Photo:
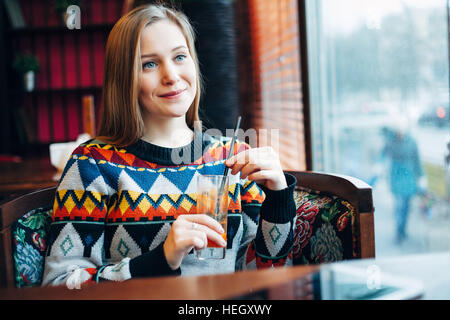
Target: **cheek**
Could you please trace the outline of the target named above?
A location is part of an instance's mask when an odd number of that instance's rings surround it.
[[[157,82],[156,84],[155,80],[150,77],[147,76],[146,78],[145,76],[141,78],[140,85],[139,95],[144,98],[145,97],[147,98],[152,95],[152,94],[157,87]]]
[[[192,88],[194,88],[196,87],[197,75],[197,71],[193,59],[192,61],[190,58],[189,63],[186,63],[183,68],[183,74],[185,75],[185,79],[189,82]]]
[[[191,69],[193,70],[190,70],[188,77],[190,85],[191,91],[192,92],[196,92],[197,86],[197,74],[195,68]]]

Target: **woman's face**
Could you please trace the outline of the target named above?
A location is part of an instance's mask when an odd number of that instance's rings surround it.
[[[145,27],[141,35],[140,44],[142,72],[140,82],[139,102],[144,112],[144,118],[150,116],[153,118],[171,118],[184,116],[194,100],[196,93],[197,72],[188,48],[185,37],[178,26],[168,20],[162,20]]]

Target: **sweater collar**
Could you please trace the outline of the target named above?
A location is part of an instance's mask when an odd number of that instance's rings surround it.
[[[127,151],[146,161],[160,165],[173,166],[185,165],[190,164],[201,158],[206,150],[210,140],[208,135],[196,130],[194,133],[194,138],[192,142],[184,146],[176,148],[169,148],[156,145],[145,141],[141,139],[126,148]]]

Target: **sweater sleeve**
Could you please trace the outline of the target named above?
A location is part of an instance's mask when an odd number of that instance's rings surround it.
[[[82,284],[104,280],[124,281],[133,277],[179,274],[179,270],[173,272],[167,264],[161,245],[150,252],[134,258],[126,257],[117,263],[109,265],[105,258],[105,222],[108,212],[108,202],[110,197],[115,191],[106,183],[97,163],[88,148],[80,146],[73,153],[64,170],[56,192],[53,210],[53,218],[48,237],[48,245],[42,285],[65,285],[70,288],[79,288]]]
[[[243,235],[237,261],[236,269],[252,269],[265,268],[273,266],[283,266],[292,264],[293,229],[296,212],[293,194],[296,183],[296,177],[286,173],[285,175],[288,187],[282,190],[276,191],[271,190],[259,185],[252,181],[245,181],[241,189],[241,201],[244,229],[244,235]]]

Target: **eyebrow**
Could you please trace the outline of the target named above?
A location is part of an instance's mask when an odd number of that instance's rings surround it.
[[[158,54],[152,53],[148,54],[141,55],[141,60],[142,58],[151,57],[158,56]],[[172,52],[178,50],[182,48],[189,49],[186,46],[182,45],[177,47],[176,47],[171,50]]]

